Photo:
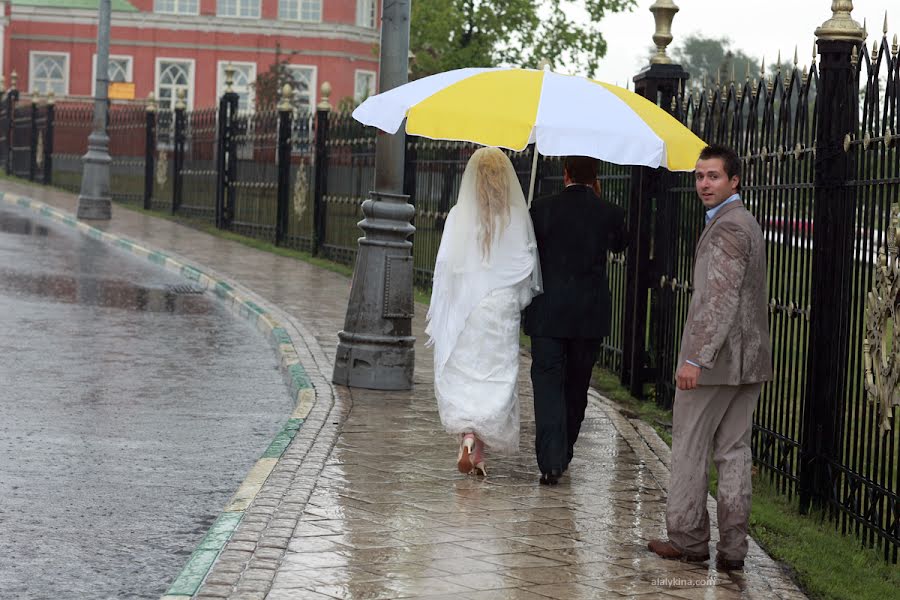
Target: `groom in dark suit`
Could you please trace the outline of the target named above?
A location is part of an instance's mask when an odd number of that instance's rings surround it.
[[[597,360],[603,338],[609,334],[611,302],[607,276],[607,253],[624,251],[626,240],[623,210],[597,196],[593,189],[598,173],[597,159],[571,155],[564,162],[564,190],[557,194],[535,200],[531,210],[540,258],[544,289],[543,294],[536,296],[525,312],[525,333],[531,337],[532,353],[532,376],[536,430],[535,448],[543,485],[555,485],[571,460],[587,404],[587,394],[593,366]]]

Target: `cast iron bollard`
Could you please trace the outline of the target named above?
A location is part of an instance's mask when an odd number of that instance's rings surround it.
[[[407,202],[407,196],[373,191],[361,207],[366,218],[358,224],[366,234],[360,241],[344,328],[338,335],[340,341],[337,349],[333,381],[338,384],[371,389],[410,389],[413,375],[414,339],[410,328],[414,310],[412,292],[413,259],[411,255],[412,243],[406,239],[416,230],[409,222],[414,213],[414,207]]]

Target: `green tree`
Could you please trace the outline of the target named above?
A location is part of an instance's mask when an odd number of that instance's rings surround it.
[[[582,4],[590,15],[585,22],[574,21],[567,16],[576,3],[572,0],[414,0],[411,9],[411,32],[410,45],[414,58],[411,65],[412,79],[456,68],[501,66],[536,67],[545,58],[555,65],[572,65],[593,76],[608,47],[599,23],[606,14],[633,9],[637,0],[584,0]]]
[[[742,50],[732,48],[731,41],[727,37],[713,38],[693,34],[688,36],[678,45],[672,49],[672,60],[682,66],[691,76],[688,85],[695,88],[705,88],[719,81],[726,82],[735,79],[742,83],[749,73],[751,79],[760,79],[761,60],[749,55]],[[766,61],[766,71],[769,76],[773,76],[780,70],[776,60]],[[782,60],[780,67],[782,75],[787,76],[794,67],[791,62]],[[657,53],[654,47],[651,55]]]
[[[257,108],[261,110],[273,110],[281,100],[281,91],[285,83],[289,83],[295,90],[298,85],[289,67],[290,63],[288,56],[282,50],[280,44],[276,42],[275,57],[267,70],[258,74],[252,85],[254,92]]]

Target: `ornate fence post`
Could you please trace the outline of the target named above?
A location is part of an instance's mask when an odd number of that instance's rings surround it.
[[[40,93],[36,90],[32,93],[31,102],[31,141],[29,151],[29,182],[35,180],[37,166],[38,138],[38,117],[40,98]]]
[[[145,155],[143,207],[146,211],[152,209],[152,199],[154,186],[155,168],[156,133],[157,125],[157,106],[154,93],[150,91],[146,108],[145,121]]]
[[[239,95],[233,91],[233,78],[235,70],[229,62],[225,69],[225,91],[220,99],[218,111],[217,170],[216,197],[216,227],[220,229],[230,228],[235,208],[236,192],[234,184],[236,180],[237,167],[236,144],[236,119],[239,101]]]
[[[659,208],[662,204],[660,194],[666,187],[663,183],[666,176],[663,169],[650,169],[646,167],[632,167],[631,195],[627,217],[628,227],[631,237],[627,251],[623,346],[621,381],[634,397],[643,397],[643,388],[649,377],[646,337],[649,305],[648,294],[650,287],[658,279],[653,259],[650,254],[653,216],[652,205],[655,198]],[[671,22],[679,8],[670,0],[658,0],[651,8],[656,22],[656,32],[653,39],[659,49],[648,66],[634,77],[635,91],[668,111],[673,97],[689,74],[679,65],[673,63],[664,50],[671,41]],[[675,219],[668,219],[668,224],[657,218],[657,224],[674,226]]]
[[[805,513],[811,505],[822,508],[833,495],[833,483],[839,475],[830,465],[840,460],[847,381],[847,367],[850,348],[852,259],[856,232],[855,193],[846,185],[855,170],[855,151],[850,144],[853,133],[858,130],[858,91],[856,65],[865,34],[862,27],[851,18],[852,4],[851,0],[835,0],[832,4],[833,17],[816,30],[820,57],[817,105],[818,130],[816,142],[811,305],[805,405],[801,430],[799,480],[800,510]]]
[[[52,88],[48,93],[46,105],[46,118],[44,148],[43,150],[44,154],[43,159],[44,164],[43,179],[42,183],[48,185],[52,183],[54,136],[55,98]]]
[[[282,99],[278,106],[278,115],[277,180],[276,245],[281,245],[285,237],[289,218],[289,207],[291,191],[291,160],[292,150],[293,108],[292,100],[293,92],[291,85],[286,83],[282,89]]]
[[[182,170],[184,162],[185,140],[185,113],[186,109],[185,98],[186,95],[184,89],[179,89],[177,93],[177,98],[174,108],[175,118],[174,137],[173,160],[173,192],[171,213],[175,214],[181,205],[183,180]]]
[[[321,93],[322,99],[317,106],[316,115],[315,138],[315,163],[313,217],[313,232],[312,255],[317,256],[325,239],[326,221],[326,209],[324,200],[327,193],[328,154],[327,148],[329,121],[331,106],[329,102],[331,87],[328,82],[324,82],[321,87]]]
[[[10,88],[6,98],[6,106],[8,118],[8,128],[6,137],[8,148],[6,159],[5,170],[7,175],[12,174],[15,121],[15,108],[19,95],[17,88],[17,81],[18,77],[15,70],[11,72],[10,81]]]

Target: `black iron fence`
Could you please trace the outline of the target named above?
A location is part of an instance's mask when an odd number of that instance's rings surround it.
[[[874,326],[866,313],[881,248],[893,234],[892,208],[900,199],[900,62],[885,38],[872,52],[848,42],[820,42],[821,61],[810,70],[788,69],[758,81],[732,82],[705,92],[683,92],[685,74],[676,67],[653,68],[636,77],[636,91],[658,102],[705,140],[734,146],[743,160],[743,200],[764,229],[768,263],[769,320],[776,378],[765,387],[755,416],[752,451],[759,468],[804,508],[825,506],[842,532],[854,532],[866,545],[882,549],[886,560],[897,562],[900,545],[900,437],[896,406],[880,410],[866,391],[866,332]],[[216,109],[156,111],[152,108],[113,106],[109,118],[112,196],[115,200],[201,219],[221,228],[353,265],[360,235],[361,204],[374,186],[375,132],[346,115],[324,110],[304,114],[284,103],[275,111],[238,114],[236,94],[227,93]],[[632,241],[626,254],[608,257],[613,304],[613,333],[605,340],[600,361],[638,395],[652,395],[661,406],[671,407],[678,347],[692,292],[694,248],[705,221],[690,174],[601,164],[603,196],[626,210]],[[13,89],[0,100],[0,162],[8,173],[78,191],[94,108],[85,104],[21,100]],[[410,137],[407,142],[403,189],[415,207],[413,249],[415,283],[429,287],[445,220],[456,199],[465,166],[476,146]],[[561,159],[540,156],[536,164],[536,196],[562,188]],[[532,166],[533,148],[508,153],[526,191]]]

